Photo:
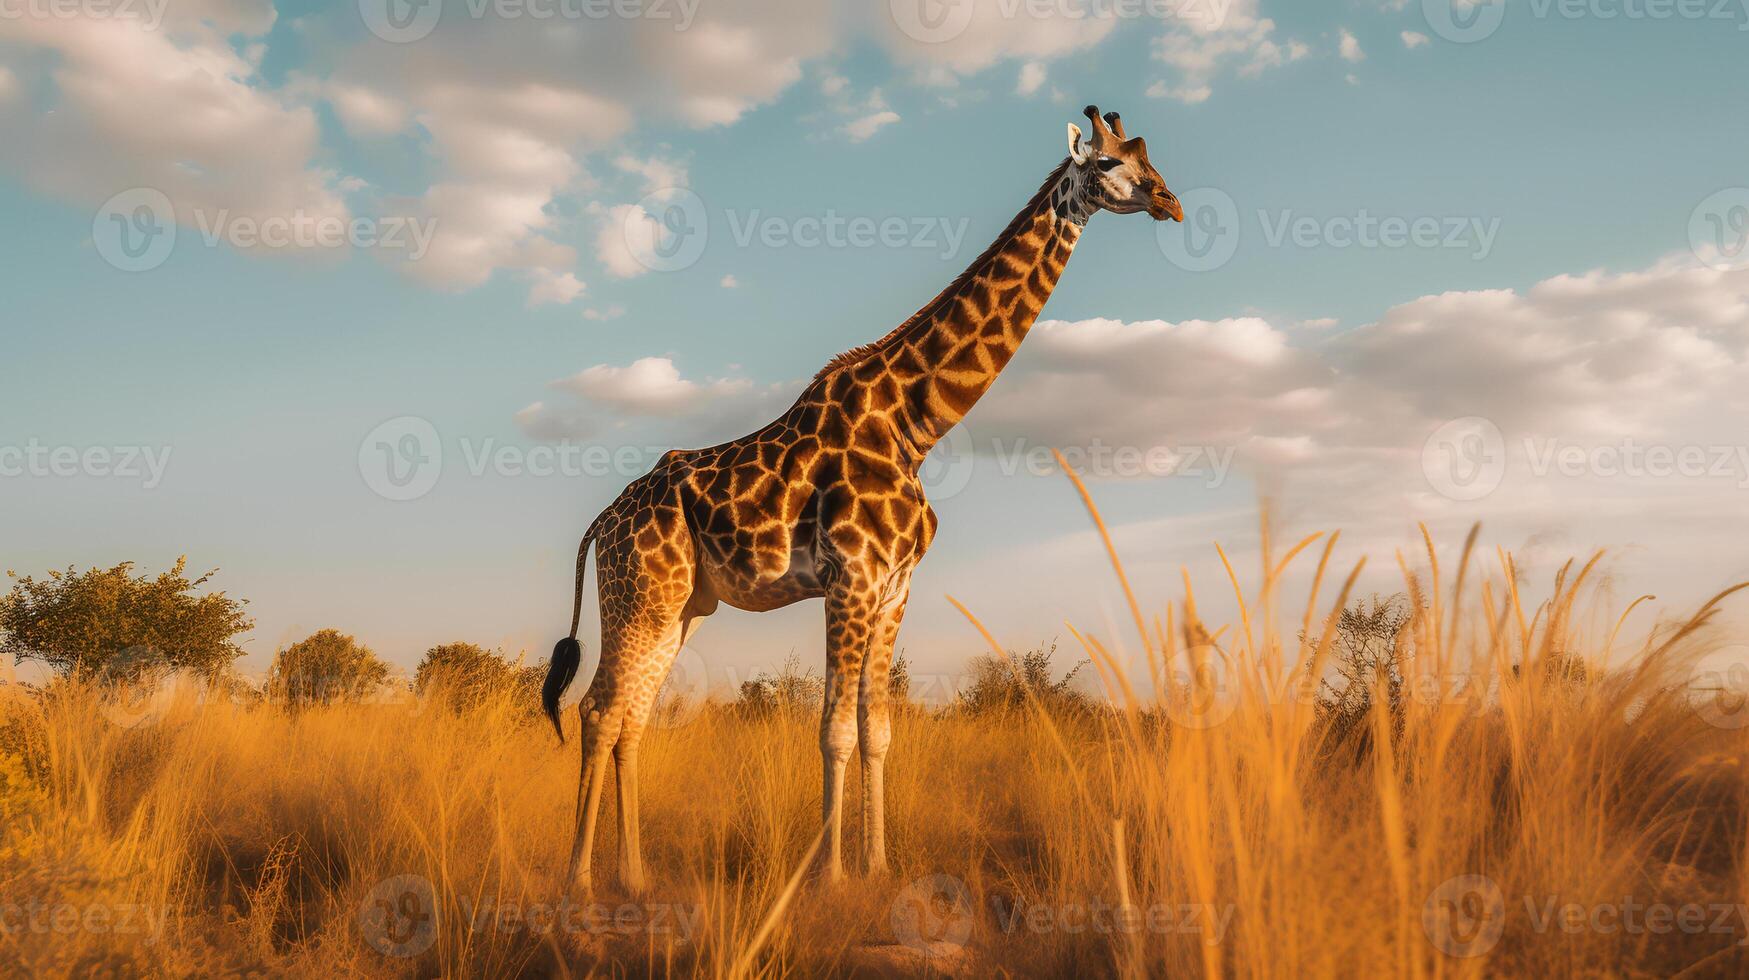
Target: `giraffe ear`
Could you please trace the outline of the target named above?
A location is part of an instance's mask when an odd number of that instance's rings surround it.
[[[1082,143],[1082,131],[1079,126],[1072,122],[1067,125],[1068,152],[1070,157],[1076,165],[1082,165],[1087,161],[1089,153]]]

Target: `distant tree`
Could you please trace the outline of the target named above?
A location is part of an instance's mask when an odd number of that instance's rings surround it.
[[[810,714],[818,713],[823,708],[824,680],[811,668],[803,668],[799,657],[792,652],[776,673],[761,671],[751,681],[742,682],[734,708],[744,714],[764,716],[781,713]],[[908,659],[899,651],[889,667],[888,690],[890,699],[900,705],[908,704],[911,684]]]
[[[1082,660],[1060,678],[1053,678],[1053,661],[1057,646],[1054,640],[1048,647],[1039,647],[1016,656],[1002,657],[986,654],[973,657],[968,664],[970,682],[959,694],[958,707],[973,714],[1025,708],[1034,696],[1043,708],[1054,713],[1091,710],[1097,702],[1085,692],[1073,687],[1075,678],[1090,661]]]
[[[269,674],[266,691],[272,700],[294,706],[363,700],[377,693],[388,678],[389,666],[353,637],[332,629],[323,629],[281,651],[276,655]]]
[[[1413,614],[1406,595],[1398,594],[1382,600],[1375,594],[1370,601],[1360,600],[1340,612],[1331,651],[1331,661],[1339,676],[1335,683],[1326,681],[1326,689],[1334,702],[1343,706],[1353,705],[1362,712],[1371,702],[1375,688],[1381,691],[1394,709],[1402,702],[1404,681],[1403,664],[1405,653],[1401,640]]]
[[[538,695],[544,675],[544,666],[528,666],[509,660],[500,653],[466,642],[454,642],[429,648],[415,672],[413,689],[421,697],[439,697],[457,711],[475,706],[497,697],[504,697],[535,712],[539,707]]]
[[[753,716],[767,716],[775,714],[817,714],[823,706],[824,680],[811,668],[803,669],[798,656],[792,652],[776,674],[761,670],[752,680],[741,683],[736,709]]]
[[[1376,594],[1368,600],[1358,600],[1340,612],[1330,651],[1330,661],[1337,676],[1321,680],[1320,709],[1329,732],[1339,741],[1358,731],[1363,740],[1369,737],[1363,724],[1378,692],[1391,719],[1393,731],[1400,731],[1407,693],[1405,684],[1406,632],[1415,612],[1408,596],[1397,594],[1381,600]]]
[[[1541,681],[1580,689],[1588,682],[1596,679],[1593,670],[1582,655],[1574,652],[1552,649],[1546,649],[1530,658],[1531,671],[1526,671],[1524,662],[1511,665],[1510,676],[1515,680],[1521,680],[1527,677],[1539,675]]]
[[[263,683],[247,676],[235,669],[226,670],[206,680],[206,689],[210,696],[237,706],[251,707],[261,704],[267,699],[268,693]]]
[[[895,656],[890,666],[888,680],[888,693],[891,701],[900,705],[908,704],[909,700],[911,684],[908,659],[901,650]]]
[[[245,653],[234,639],[254,626],[244,610],[246,600],[234,599],[222,592],[195,593],[215,575],[216,569],[191,580],[185,575],[187,557],[181,557],[171,570],[153,577],[132,575],[133,563],[125,562],[108,569],[52,571],[43,579],[7,573],[14,583],[9,593],[0,598],[0,654],[11,654],[15,663],[38,659],[64,678],[134,680],[157,670],[189,670],[209,677],[224,670]]]

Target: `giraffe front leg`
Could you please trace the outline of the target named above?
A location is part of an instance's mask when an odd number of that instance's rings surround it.
[[[841,862],[843,793],[849,761],[857,741],[855,703],[851,693],[857,680],[840,672],[828,670],[821,728],[823,841],[818,862],[818,875],[831,882],[841,881],[844,876]]]
[[[884,823],[884,766],[891,739],[889,675],[897,636],[908,596],[908,574],[891,584],[874,629],[860,682],[858,713],[860,747],[862,758],[865,868],[870,876],[885,875],[887,868]]]
[[[827,592],[827,667],[820,734],[823,773],[822,784],[823,839],[817,867],[820,876],[833,883],[842,880],[842,815],[843,793],[848,764],[857,744],[857,709],[856,694],[878,602],[864,576],[842,576]]]

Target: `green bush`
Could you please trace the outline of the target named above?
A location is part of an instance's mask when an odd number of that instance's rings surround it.
[[[1016,656],[1000,657],[990,654],[976,656],[967,664],[971,682],[958,694],[958,709],[974,715],[1026,708],[1035,697],[1040,706],[1052,714],[1086,712],[1097,707],[1098,702],[1090,695],[1074,686],[1075,678],[1090,661],[1082,660],[1061,677],[1053,679],[1053,660],[1058,646],[1053,640],[1048,647],[1039,647]]]
[[[430,648],[417,668],[414,677],[414,689],[419,697],[438,700],[458,712],[499,699],[521,706],[532,716],[539,713],[539,694],[545,671],[544,665],[526,666],[519,661],[510,661],[500,652],[487,650],[469,642],[454,642]]]
[[[0,655],[11,654],[15,661],[39,660],[63,677],[131,682],[168,670],[188,670],[203,676],[217,675],[245,653],[234,639],[254,626],[244,610],[246,600],[233,599],[222,592],[195,593],[210,581],[216,570],[193,579],[187,578],[185,556],[169,571],[153,577],[133,575],[131,561],[106,569],[51,571],[42,579],[7,572],[15,585],[0,601]]]
[[[762,671],[751,680],[742,683],[735,708],[744,714],[759,717],[777,714],[820,713],[823,707],[824,681],[812,668],[803,668],[798,656],[792,651],[776,674]]]
[[[379,695],[388,679],[389,665],[353,637],[332,629],[323,629],[277,653],[266,685],[268,699],[287,706],[363,701]]]

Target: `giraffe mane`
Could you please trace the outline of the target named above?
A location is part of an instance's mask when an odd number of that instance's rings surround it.
[[[841,368],[856,365],[886,348],[918,323],[933,319],[982,268],[1017,236],[1029,227],[1032,219],[1048,201],[1052,192],[1071,164],[1071,159],[1065,158],[1050,174],[1030,201],[980,255],[931,301],[880,339],[851,348],[833,357],[814,377],[815,382]]]

